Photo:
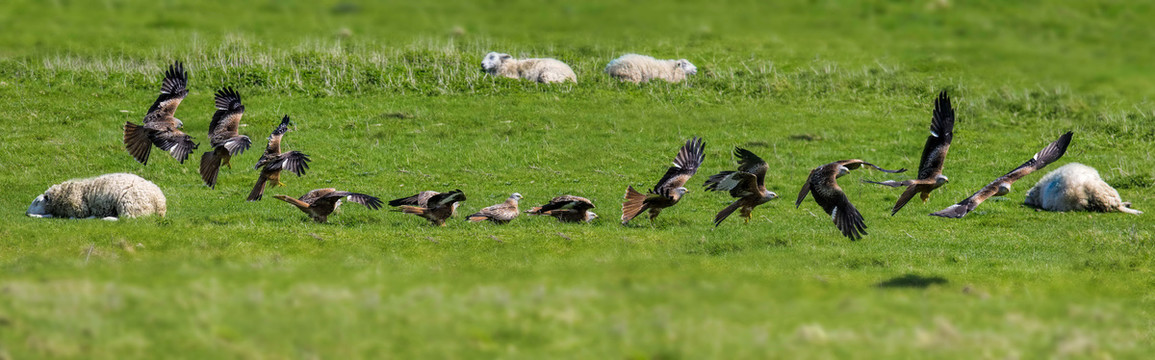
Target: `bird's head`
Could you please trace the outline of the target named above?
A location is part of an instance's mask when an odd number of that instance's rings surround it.
[[[675,189],[674,190],[674,191],[679,197],[683,195],[688,192],[688,189],[684,187],[679,187]]]
[[[183,121],[174,117],[175,122],[176,120],[177,128],[179,129],[183,129]]]
[[[768,201],[771,200],[775,199],[779,197],[775,192],[767,191],[764,194],[763,198]]]
[[[596,213],[592,212],[587,212],[585,221],[588,222],[589,222],[599,217],[598,216]]]
[[[1011,190],[1011,185],[1006,183],[1003,183],[998,186],[998,190],[994,196],[1002,196],[1008,194]]]
[[[945,184],[949,182],[949,178],[944,175],[939,174],[936,178],[936,184],[940,186]]]
[[[849,173],[850,171],[850,169],[845,166],[840,166],[837,173],[836,178],[843,176]]]
[[[524,197],[519,193],[512,193],[508,200],[513,201],[518,201]]]

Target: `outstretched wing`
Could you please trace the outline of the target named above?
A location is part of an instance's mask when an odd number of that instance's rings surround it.
[[[161,91],[157,99],[150,107],[143,120],[145,124],[155,121],[167,119],[173,117],[177,108],[181,102],[188,94],[187,85],[187,72],[185,71],[181,62],[177,61],[170,65],[165,73],[165,77],[162,81]]]
[[[935,216],[961,218],[971,211],[988,198],[997,194],[1000,186],[1004,184],[1008,186],[1025,176],[1057,160],[1063,156],[1072,139],[1073,133],[1069,131],[1037,153],[1029,160],[1010,172],[993,181],[971,196],[958,203],[940,211],[930,214]]]
[[[812,192],[816,202],[823,207],[824,211],[831,216],[834,223],[842,233],[845,236],[852,240],[856,240],[867,234],[865,230],[866,226],[862,216],[856,208],[850,202],[843,191],[839,187],[823,186],[815,187]]]
[[[739,166],[738,170],[742,172],[750,173],[756,176],[757,185],[764,187],[765,178],[768,167],[767,163],[764,160],[753,153],[743,148],[735,147],[734,154],[739,160],[738,162]]]
[[[918,179],[931,179],[942,173],[943,166],[953,137],[953,131],[955,116],[952,108],[950,99],[944,89],[939,95],[935,102],[935,107],[930,128],[931,134],[927,139],[920,162]]]
[[[907,171],[907,169],[903,168],[896,170],[891,170],[885,169],[865,161],[857,159],[853,159],[849,160],[842,160],[835,163],[846,167],[851,170],[855,170],[864,165],[869,166],[877,170],[889,173],[901,173]]]
[[[217,91],[215,98],[215,104],[216,110],[212,118],[209,129],[209,133],[211,137],[218,137],[218,133],[221,137],[232,137],[237,131],[242,116],[244,112],[244,105],[242,104],[240,95],[230,87],[226,87]]]
[[[816,168],[811,171],[798,196],[796,202],[796,208],[798,208],[802,202],[811,191],[811,182],[815,175],[821,168]]]
[[[170,130],[172,131],[156,132],[151,134],[150,139],[156,146],[165,151],[169,152],[172,157],[182,163],[187,159],[189,155],[193,150],[197,149],[199,145],[194,142],[190,136],[178,130]]]
[[[276,157],[275,160],[270,162],[265,165],[265,170],[268,171],[287,170],[299,176],[305,175],[306,171],[309,167],[308,162],[311,161],[306,154],[298,151],[291,151],[293,152],[284,153]]]
[[[433,209],[452,204],[456,202],[465,201],[466,199],[464,193],[458,189],[453,191],[438,194],[430,197],[426,204],[426,208]]]
[[[674,161],[674,166],[670,167],[651,192],[664,196],[667,196],[674,189],[684,186],[687,181],[695,174],[704,159],[704,144],[700,138],[694,137],[686,142],[677,155]]]
[[[366,194],[343,191],[335,191],[326,195],[317,201],[318,203],[331,201],[335,202],[343,198],[347,198],[351,202],[361,204],[372,210],[376,210],[381,208],[383,203],[379,198]]]
[[[561,209],[583,211],[596,207],[591,201],[583,197],[568,195],[562,195],[554,198],[548,203],[540,207],[538,213],[542,213],[549,211]]]

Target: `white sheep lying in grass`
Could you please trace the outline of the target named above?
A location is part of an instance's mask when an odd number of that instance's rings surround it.
[[[1122,201],[1117,191],[1101,179],[1099,173],[1093,168],[1077,163],[1072,163],[1061,167],[1047,174],[1032,188],[1027,193],[1025,203],[1030,206],[1050,211],[1087,211],[1110,212],[1119,211],[1137,215],[1143,212],[1129,208],[1131,203]]]
[[[697,74],[697,68],[686,59],[672,60],[659,60],[649,56],[634,54],[626,54],[610,62],[604,71],[611,76],[620,80],[636,83],[647,82],[654,79],[660,79],[672,83],[682,82],[687,76]]]
[[[556,59],[547,58],[514,59],[510,54],[491,52],[486,55],[482,62],[483,71],[491,75],[525,79],[542,83],[560,83],[568,80],[577,83],[576,75],[568,65]]]
[[[134,174],[114,173],[91,178],[70,180],[52,186],[33,201],[27,212],[28,216],[42,218],[56,217],[67,218],[102,218],[106,220],[116,220],[120,217],[136,217],[155,213],[164,216],[166,212],[166,200],[162,192],[155,184]]]

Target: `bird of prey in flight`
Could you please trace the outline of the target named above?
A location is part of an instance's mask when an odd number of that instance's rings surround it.
[[[996,179],[969,197],[940,211],[930,214],[936,216],[954,218],[961,218],[974,209],[985,200],[993,196],[1002,196],[1009,193],[1012,183],[1032,173],[1061,158],[1069,146],[1073,133],[1069,131],[1055,141],[1049,144],[1030,159],[1010,172]]]
[[[188,76],[179,60],[169,67],[162,82],[160,94],[157,99],[150,107],[143,119],[143,124],[139,125],[129,122],[125,122],[123,141],[127,151],[141,164],[147,165],[152,145],[170,153],[172,157],[182,163],[187,159],[189,154],[198,147],[189,135],[182,132],[183,122],[173,116],[180,103],[188,94],[187,86]]]
[[[707,179],[704,185],[708,191],[726,191],[737,200],[722,210],[715,216],[714,223],[716,227],[736,210],[741,210],[740,216],[748,223],[752,215],[752,210],[756,207],[779,197],[776,193],[769,191],[765,188],[765,178],[768,166],[764,160],[746,149],[735,147],[734,154],[738,159],[738,171],[724,171],[714,175]]]
[[[231,168],[230,158],[239,155],[251,146],[250,137],[237,133],[244,110],[244,106],[238,93],[229,87],[217,91],[215,98],[216,111],[213,115],[209,130],[210,143],[213,149],[202,154],[200,172],[203,181],[211,188],[215,188],[220,167],[222,163]]]
[[[310,160],[307,155],[299,151],[281,152],[281,141],[284,134],[288,131],[291,124],[290,118],[286,115],[268,138],[268,143],[264,153],[255,165],[255,169],[260,170],[260,175],[253,189],[246,200],[251,201],[261,200],[267,183],[269,187],[284,186],[280,179],[281,172],[286,169],[300,176],[304,175]]]
[[[683,185],[695,174],[704,159],[704,145],[701,138],[694,137],[687,141],[676,156],[672,166],[651,190],[646,194],[641,194],[631,186],[628,187],[625,196],[626,201],[622,204],[622,224],[624,225],[648,209],[651,223],[660,214],[663,209],[676,205],[688,190]]]
[[[865,230],[867,228],[860,213],[849,200],[844,192],[838,185],[836,179],[863,165],[866,165],[881,171],[891,173],[901,173],[907,169],[887,170],[861,160],[853,160],[842,160],[823,165],[811,171],[807,180],[800,192],[796,202],[796,209],[810,192],[816,201],[832,219],[843,235],[852,240],[856,240],[867,234]]]
[[[332,188],[318,189],[310,191],[298,199],[283,195],[274,195],[274,198],[290,203],[308,215],[315,221],[319,223],[325,223],[329,215],[333,213],[343,199],[347,199],[352,202],[361,204],[372,210],[376,210],[380,208],[383,202],[377,198],[369,195],[344,191],[338,191]]]
[[[917,193],[923,202],[927,201],[931,192],[949,182],[948,178],[942,174],[944,162],[952,140],[955,116],[945,89],[939,95],[935,102],[935,107],[930,128],[930,134],[927,138],[920,161],[918,179],[899,181],[890,180],[879,182],[863,180],[865,182],[895,187],[906,187],[905,191],[900,195],[892,210],[892,216],[903,208]]]

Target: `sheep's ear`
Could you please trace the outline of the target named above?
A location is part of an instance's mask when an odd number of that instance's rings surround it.
[[[512,56],[508,54],[504,54],[500,56],[501,60],[507,60],[512,59]]]

